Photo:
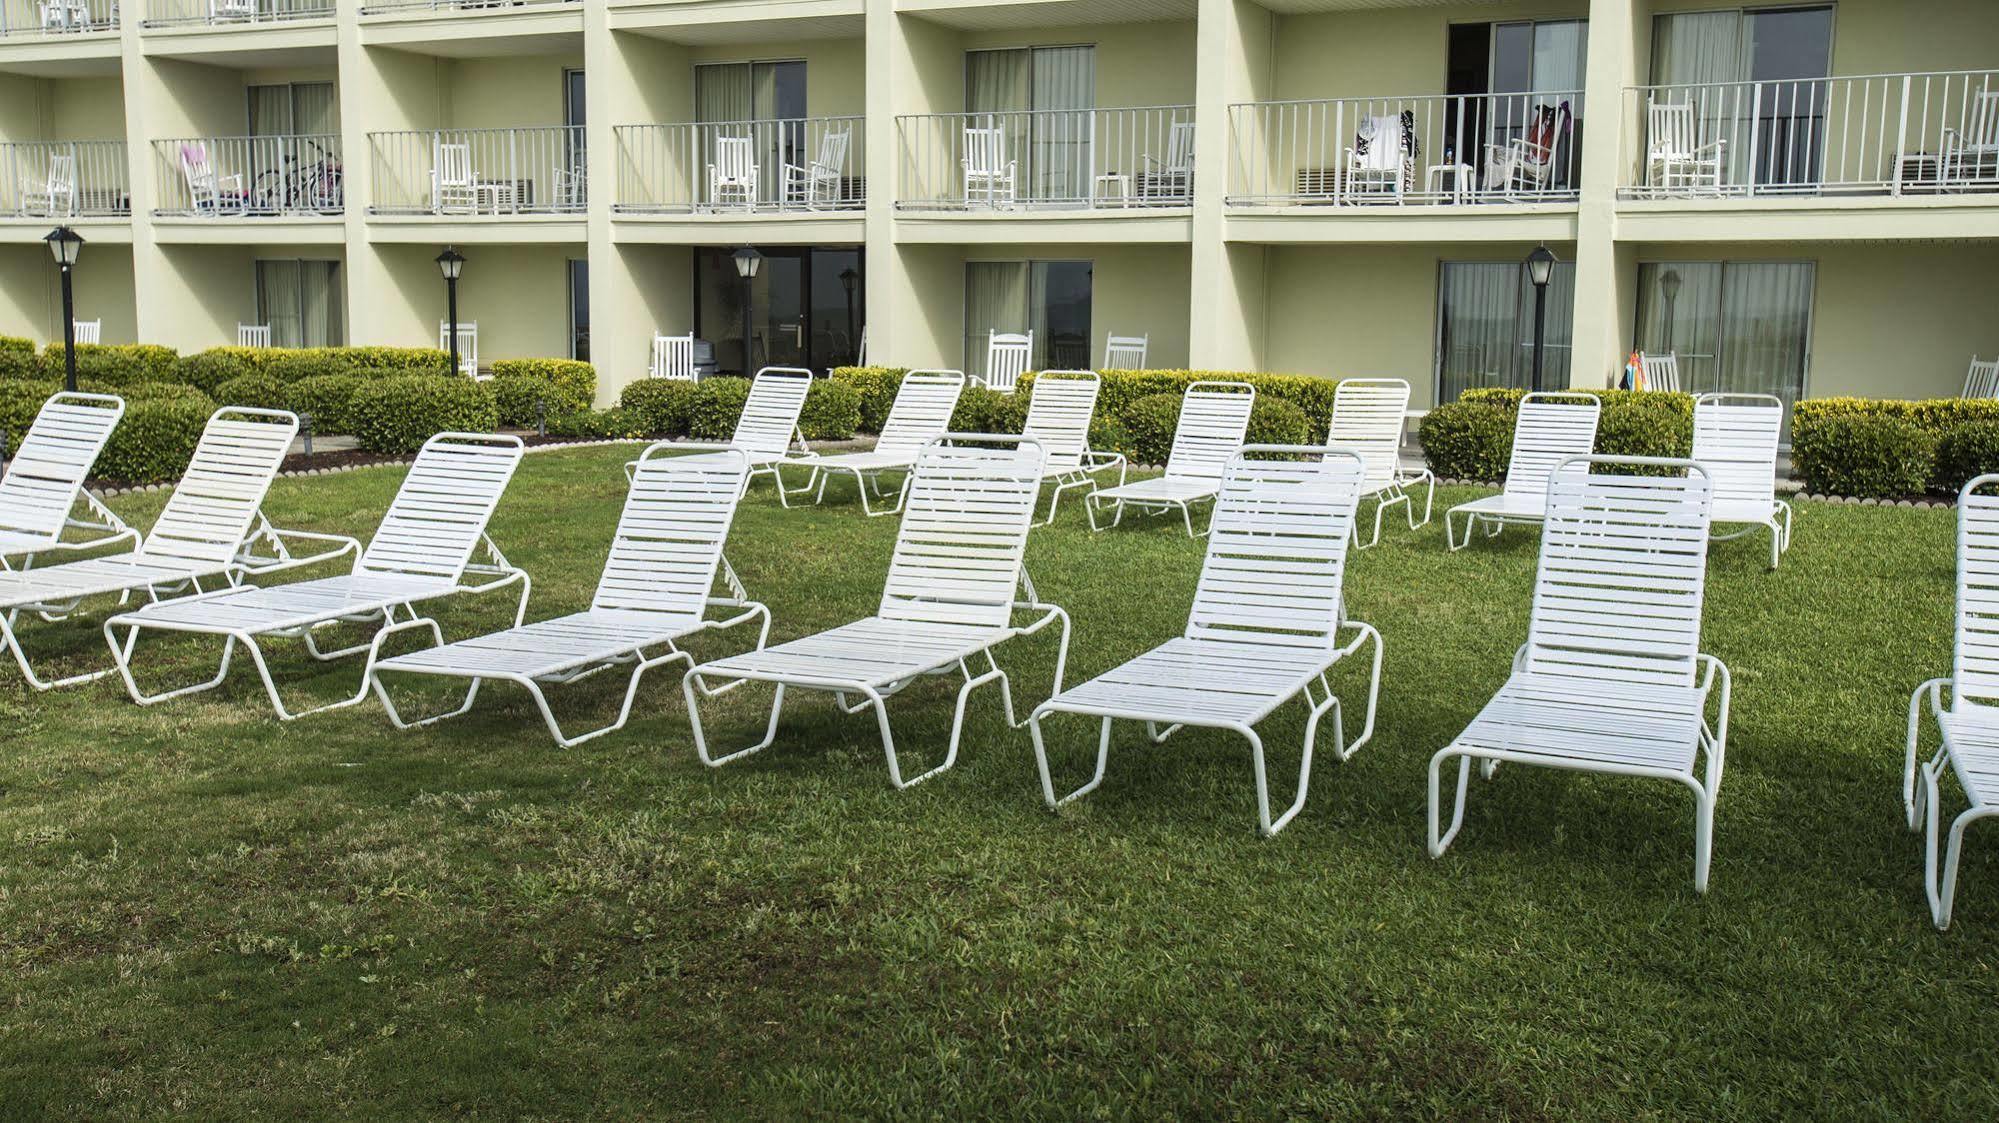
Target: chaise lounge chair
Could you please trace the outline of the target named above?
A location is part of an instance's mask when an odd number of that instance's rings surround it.
[[[1451,508],[1445,516],[1448,548],[1454,551],[1469,546],[1478,523],[1486,522],[1488,536],[1496,536],[1507,523],[1540,524],[1545,517],[1549,476],[1555,465],[1573,457],[1587,457],[1593,450],[1601,408],[1598,396],[1584,392],[1527,393],[1519,404],[1508,468],[1502,492]],[[1463,538],[1457,537],[1452,519],[1464,515]]]
[[[875,447],[871,451],[812,455],[793,461],[813,469],[803,490],[815,489],[814,503],[822,502],[827,481],[834,474],[850,474],[855,480],[866,516],[893,514],[900,510],[911,479],[906,475],[892,505],[878,512],[869,503],[870,487],[878,498],[890,498],[880,487],[880,475],[890,472],[910,472],[923,450],[946,432],[965,384],[964,374],[954,370],[912,370],[904,376]]]
[[[1143,720],[1155,744],[1187,725],[1233,731],[1250,741],[1261,833],[1268,837],[1284,827],[1304,806],[1319,722],[1331,712],[1337,758],[1344,761],[1371,738],[1382,663],[1381,637],[1372,626],[1347,618],[1342,588],[1345,559],[1367,470],[1351,450],[1250,445],[1229,463],[1217,502],[1213,529],[1185,634],[1088,682],[1060,693],[1036,708],[1029,720],[1044,797],[1052,810],[1097,788],[1105,776],[1113,720]],[[1263,744],[1253,726],[1301,694],[1309,709],[1295,800],[1281,815],[1272,819]],[[1042,719],[1057,712],[1101,718],[1096,770],[1090,782],[1060,799],[1055,793],[1041,731]],[[1346,744],[1341,705],[1325,675],[1368,642],[1374,645],[1365,722],[1357,740]],[[1307,460],[1262,460],[1270,454],[1307,456]],[[1313,697],[1314,682],[1325,697]]]
[[[761,648],[769,630],[769,610],[748,598],[722,550],[751,469],[751,457],[740,449],[676,457],[659,455],[677,446],[663,441],[648,447],[636,463],[629,492],[597,590],[587,610],[445,645],[437,621],[426,618],[395,624],[378,632],[371,646],[368,676],[391,721],[401,730],[426,725],[470,711],[485,680],[512,682],[529,692],[557,745],[566,748],[615,731],[627,723],[641,678],[652,668],[675,662],[694,663],[678,643],[692,635],[762,619],[756,647]],[[621,709],[613,722],[574,736],[564,735],[543,688],[570,683],[623,665],[632,667]],[[472,680],[461,705],[447,713],[407,721],[393,703],[383,675],[406,674]],[[383,643],[399,632],[427,628],[437,646],[385,660],[379,658]],[[713,596],[718,570],[729,595]],[[724,619],[707,619],[710,607],[732,612]]]
[[[1247,382],[1192,382],[1183,393],[1183,402],[1164,475],[1093,492],[1085,499],[1092,530],[1100,530],[1096,515],[1105,504],[1115,508],[1110,526],[1120,525],[1127,504],[1152,514],[1179,508],[1189,537],[1199,537],[1209,532],[1193,530],[1191,505],[1217,496],[1225,467],[1243,445],[1256,391]]]
[[[812,457],[799,426],[799,419],[814,377],[811,372],[800,368],[766,367],[758,371],[727,447],[737,449],[747,455],[751,467],[744,486],[758,474],[768,474],[777,486],[781,505],[788,507],[788,494],[780,470],[784,464],[804,463]],[[627,480],[633,479],[635,471],[652,450],[648,449],[641,459],[626,463]],[[809,483],[795,491],[811,490]],[[693,446],[682,444],[679,448],[687,451]]]
[[[258,642],[260,638],[298,638],[315,660],[327,661],[374,650],[369,641],[333,651],[321,651],[313,633],[339,623],[376,623],[378,631],[395,623],[398,611],[415,620],[414,604],[466,593],[480,593],[520,584],[516,627],[524,616],[530,585],[527,574],[508,563],[484,531],[524,452],[520,439],[509,435],[442,432],[425,442],[368,548],[358,556],[351,574],[268,588],[245,586],[153,605],[111,618],[103,629],[130,696],[144,706],[217,687],[225,680],[238,643],[247,650],[276,714],[282,721],[361,702],[369,691],[366,672],[354,695],[295,712],[285,706]],[[167,632],[224,637],[219,671],[208,681],[151,693],[140,687],[131,669],[134,650],[141,632]],[[476,564],[472,556],[483,544],[490,561]],[[468,573],[491,577],[478,585],[465,584]]]
[[[1116,468],[1120,485],[1125,482],[1126,461],[1122,454],[1089,449],[1089,432],[1100,388],[1100,377],[1093,371],[1052,370],[1040,372],[1034,379],[1030,404],[1024,427],[1025,434],[1040,442],[1046,452],[1043,480],[1056,483],[1046,516],[1037,526],[1053,523],[1060,495],[1069,490],[1086,487],[1093,493],[1100,487],[1097,474]]]
[[[59,392],[44,402],[0,479],[0,571],[31,567],[38,556],[104,547],[125,540],[136,545],[140,536],[85,489],[85,481],[124,413],[124,402],[118,396]],[[64,534],[70,530],[100,532],[93,536],[65,541]],[[87,518],[75,510],[80,501],[87,509]]]
[[[1717,540],[1731,540],[1767,527],[1771,536],[1770,568],[1776,569],[1791,539],[1792,507],[1776,496],[1775,484],[1778,449],[1783,429],[1784,410],[1781,400],[1771,395],[1713,393],[1700,396],[1696,401],[1692,457],[1710,471],[1714,480],[1713,523],[1742,526],[1732,532],[1716,535]]]
[[[1361,458],[1366,470],[1361,496],[1376,499],[1372,538],[1358,546],[1364,548],[1378,544],[1384,512],[1392,506],[1402,505],[1411,531],[1430,522],[1434,498],[1435,479],[1426,467],[1409,472],[1402,467],[1400,454],[1410,392],[1408,382],[1398,379],[1349,379],[1338,383],[1327,446],[1352,451]],[[1426,487],[1425,511],[1420,521],[1415,517],[1410,489],[1419,485]]]

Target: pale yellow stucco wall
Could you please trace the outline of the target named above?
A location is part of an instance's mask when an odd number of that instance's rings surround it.
[[[966,32],[959,39],[959,51],[1032,47],[1089,46],[1095,47],[1096,106],[1105,108],[1192,104],[1195,94],[1195,69],[1196,25],[1190,21],[1174,21]],[[963,59],[959,60],[961,87]],[[958,98],[962,109],[962,88]]]
[[[460,321],[479,323],[479,359],[484,366],[497,359],[528,357],[568,357],[569,352],[567,260],[584,256],[583,247],[556,245],[479,245],[461,247],[467,259],[458,293]],[[390,325],[395,337],[380,342],[419,346],[437,346],[438,324],[446,315],[446,292],[434,261],[435,247],[419,246],[377,247],[408,312]],[[599,330],[616,330],[616,325],[605,323]]]
[[[1502,3],[1460,4],[1301,15],[1280,15],[1272,23],[1274,97],[1281,100],[1316,98],[1385,97],[1442,93],[1445,89],[1448,27],[1455,22],[1495,22],[1526,19],[1573,19],[1587,16],[1587,0],[1508,0]]]

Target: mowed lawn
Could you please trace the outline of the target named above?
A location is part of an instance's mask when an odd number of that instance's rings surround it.
[[[1508,768],[1473,790],[1464,835],[1440,862],[1423,850],[1426,764],[1499,685],[1525,628],[1537,537],[1523,530],[1447,555],[1439,523],[1356,555],[1346,584],[1353,613],[1384,633],[1388,662],[1376,739],[1344,766],[1322,746],[1305,812],[1275,840],[1257,837],[1248,750],[1231,736],[1192,730],[1157,748],[1126,726],[1103,788],[1058,815],[1044,809],[1026,732],[1005,728],[994,691],[977,696],[957,769],[904,794],[890,789],[873,722],[805,694],[766,753],[715,771],[696,761],[674,671],[648,685],[630,728],[571,751],[556,750],[522,694],[497,686],[466,719],[397,733],[374,703],[280,725],[245,667],[222,691],[142,710],[112,682],[35,696],[8,667],[0,706],[0,1117],[598,1117],[963,1116],[1988,1117],[1999,1111],[1999,834],[1971,832],[1954,930],[1937,934],[1923,901],[1919,842],[1901,823],[1902,728],[1912,685],[1949,669],[1953,512],[1804,505],[1782,570],[1766,573],[1763,539],[1719,544],[1711,562],[1705,646],[1734,668],[1735,703],[1710,894],[1692,891],[1692,799],[1679,786]],[[1203,551],[1164,519],[1092,535],[1074,506],[1030,540],[1030,573],[1076,620],[1071,680],[1103,671],[1180,631]],[[761,482],[738,515],[729,554],[785,639],[871,613],[897,526],[848,502],[784,511]],[[493,536],[534,577],[534,618],[585,606],[622,500],[628,445],[529,456],[501,506]],[[287,525],[368,535],[403,473],[381,468],[276,484],[269,509]],[[910,768],[941,754],[955,683],[936,680],[891,703]],[[1055,644],[1040,635],[1001,655],[1023,708],[1046,696]],[[74,669],[103,656],[96,626],[32,625],[29,642]],[[320,667],[280,644],[287,683],[325,698],[353,688],[359,662]],[[744,690],[717,707],[711,730],[727,746],[755,739],[768,694]],[[1304,709],[1267,722],[1275,798],[1288,802]],[[1073,717],[1051,724],[1061,782],[1086,777],[1094,727]],[[214,647],[171,641],[153,645],[152,681],[194,681]],[[607,713],[623,683],[606,676],[558,696],[583,720]],[[444,611],[448,635],[499,626],[510,601]],[[112,503],[143,527],[162,500],[150,494]]]

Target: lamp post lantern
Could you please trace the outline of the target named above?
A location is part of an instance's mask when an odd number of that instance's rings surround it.
[[[75,329],[72,272],[84,240],[82,236],[67,226],[59,226],[46,235],[44,239],[59,267],[61,282],[63,328],[65,348],[65,387],[68,392],[75,392],[77,388]]]
[[[447,285],[447,336],[451,367],[453,374],[460,372],[460,363],[456,287],[466,259],[451,246],[447,246],[435,260]]]
[[[1535,326],[1533,343],[1531,389],[1535,392],[1544,390],[1543,381],[1546,315],[1546,294],[1557,258],[1545,245],[1540,245],[1528,255],[1526,262],[1529,278],[1535,289]]]
[[[856,330],[854,301],[859,275],[850,265],[837,275],[845,293],[846,309],[847,339],[850,346],[854,349],[849,361],[858,362],[859,358]]]
[[[759,271],[763,257],[754,247],[745,244],[732,253],[732,260],[743,283],[742,312],[743,373],[746,377],[754,375],[754,361],[752,349],[752,318],[753,282]]]

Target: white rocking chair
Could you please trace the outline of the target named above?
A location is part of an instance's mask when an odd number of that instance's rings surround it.
[[[270,325],[253,325],[238,322],[236,346],[243,348],[270,348],[272,339],[272,329]]]
[[[651,363],[649,369],[649,377],[691,381],[696,379],[694,355],[694,337],[691,332],[685,335],[671,336],[657,334],[653,337]]]
[[[1962,129],[1945,129],[1941,171],[1944,184],[1954,187],[1999,186],[1999,90],[1986,89],[1974,93]]]
[[[1646,184],[1659,193],[1669,195],[1720,194],[1724,181],[1726,140],[1721,138],[1705,144],[1699,144],[1695,108],[1691,103],[1662,103],[1648,99]]]
[[[66,217],[75,215],[78,203],[74,155],[50,155],[46,176],[39,177],[21,177],[18,210],[20,217]]]
[[[1102,370],[1144,370],[1147,359],[1149,333],[1136,336],[1120,336],[1113,334],[1107,336]]]
[[[1017,161],[1007,158],[1007,141],[1004,127],[972,128],[963,129],[964,155],[961,160],[964,201],[968,207],[976,200],[988,207],[1014,204],[1017,196]]]
[[[821,134],[817,155],[804,165],[785,163],[781,167],[786,205],[801,205],[808,209],[816,209],[823,205],[837,205],[840,200],[852,130],[843,128]]]
[[[457,325],[457,349],[459,358],[458,373],[481,381],[478,357],[478,325],[476,321],[460,321]],[[448,353],[451,349],[451,327],[447,321],[439,321],[439,349]]]
[[[1020,377],[1026,373],[1031,361],[1034,334],[1031,330],[1023,334],[1005,333],[990,330],[984,375],[976,381],[988,388],[1003,393],[1012,394],[1017,387]]]
[[[1974,354],[1969,367],[1961,397],[1968,399],[1986,399],[1999,398],[1999,359],[1981,361]]]
[[[714,160],[708,166],[708,190],[710,207],[734,205],[754,210],[756,200],[759,169],[754,150],[754,141],[749,137],[715,137]]]

